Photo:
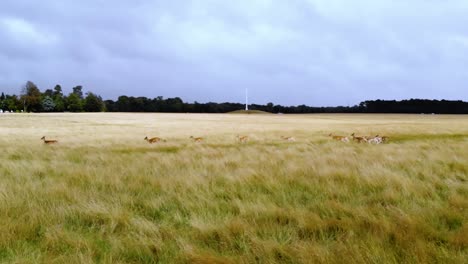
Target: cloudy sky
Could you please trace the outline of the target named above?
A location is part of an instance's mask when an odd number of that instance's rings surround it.
[[[463,0],[200,0],[80,0],[0,0],[0,91],[17,94],[28,79],[35,82],[42,91],[59,83],[68,94],[74,85],[83,85],[85,91],[92,91],[107,99],[116,99],[118,95],[180,97],[185,101],[243,102],[245,88],[249,89],[250,100],[256,103],[273,102],[277,104],[293,105],[304,104],[317,106],[334,105],[353,105],[367,99],[403,99],[416,98],[468,100],[468,1]]]

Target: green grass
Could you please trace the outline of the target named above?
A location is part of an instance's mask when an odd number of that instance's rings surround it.
[[[465,263],[468,256],[468,116],[366,115],[266,115],[252,116],[228,115],[138,114],[16,114],[0,117],[0,146],[3,158],[0,167],[0,263],[344,263]],[[385,135],[390,137],[388,144],[374,145],[332,141],[327,135],[332,134]],[[155,135],[168,139],[165,143],[149,144],[142,138]],[[43,135],[60,140],[58,145],[45,145],[38,139]],[[236,134],[249,135],[249,142],[242,144],[236,141]],[[195,143],[188,138],[192,135],[205,137],[205,142]],[[297,142],[286,142],[280,139],[280,135],[296,137]]]

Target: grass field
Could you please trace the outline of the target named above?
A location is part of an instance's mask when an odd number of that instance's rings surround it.
[[[468,116],[416,115],[280,115],[118,114],[103,113],[99,114],[0,114],[0,263],[344,263],[465,263],[468,258]],[[336,142],[326,135],[331,134],[385,135],[391,138],[387,144],[376,145]],[[142,139],[146,136],[160,136],[168,141],[151,145]],[[43,136],[60,140],[57,145],[46,145],[39,139]],[[235,141],[236,134],[250,136],[250,141],[244,144]],[[192,135],[206,137],[203,143],[194,143],[188,138]],[[295,136],[296,142],[285,142],[279,138],[283,136]]]

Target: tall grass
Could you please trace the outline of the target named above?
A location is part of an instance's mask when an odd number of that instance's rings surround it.
[[[349,263],[464,263],[468,257],[468,116],[375,115],[208,115],[186,114],[19,114],[0,116],[0,262],[11,263]],[[385,135],[390,137],[389,144],[377,145],[335,142],[326,136],[332,132],[336,134]],[[159,136],[167,139],[167,143],[149,144],[142,139],[146,136]],[[43,135],[60,140],[58,145],[45,145],[39,140]],[[236,134],[249,135],[250,142],[243,144],[236,141]],[[207,137],[204,143],[195,143],[189,140],[190,135]],[[296,137],[297,142],[287,142],[280,139],[280,135]]]

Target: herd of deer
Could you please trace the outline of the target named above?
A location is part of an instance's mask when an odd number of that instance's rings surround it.
[[[389,137],[376,135],[377,136],[355,136],[355,133],[351,133],[351,140],[356,142],[359,143],[365,142],[371,144],[379,144],[384,143],[388,141]],[[350,142],[350,138],[346,136],[341,136],[335,135],[331,133],[331,134],[328,135],[333,138],[332,139],[343,142]]]
[[[153,137],[151,138],[145,137],[144,140],[151,144],[154,143],[162,142],[166,142],[166,140],[159,137]],[[249,137],[247,136],[243,136],[237,135],[236,137],[238,141],[242,143],[246,143],[249,139]],[[42,140],[43,140],[45,144],[53,144],[58,143],[58,140],[47,140],[44,135],[41,139]],[[195,142],[203,142],[205,138],[201,137],[196,137],[190,136],[190,139]],[[289,137],[281,136],[281,139],[292,142],[295,141],[295,137]]]
[[[364,142],[371,144],[377,144],[384,143],[388,141],[388,136],[381,136],[377,135],[373,137],[365,136],[357,136],[353,133],[351,135],[351,139],[359,143]],[[328,134],[332,139],[343,142],[350,142],[349,137],[345,136],[340,136],[332,134]],[[153,137],[151,138],[145,137],[144,140],[151,144],[161,142],[166,142],[166,140],[159,137]],[[248,136],[244,136],[236,135],[237,142],[244,143],[248,142],[249,138]],[[46,144],[53,144],[58,143],[58,140],[52,139],[47,140],[44,135],[41,139]],[[205,138],[201,137],[196,137],[190,136],[190,139],[194,142],[203,142]],[[280,138],[285,141],[294,142],[297,140],[293,137],[281,136]]]

